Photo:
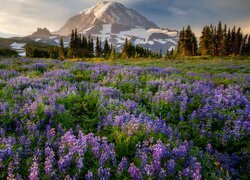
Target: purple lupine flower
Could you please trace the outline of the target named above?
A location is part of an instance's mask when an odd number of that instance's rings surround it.
[[[193,169],[192,178],[195,180],[201,180],[202,178],[201,174],[202,172],[201,173],[202,169],[201,164],[198,162],[197,162],[193,165]]]
[[[145,165],[144,169],[146,173],[147,176],[152,177],[154,174],[155,170],[153,165],[152,165],[146,164],[148,165]]]
[[[190,168],[188,167],[186,168],[181,171],[181,175],[184,176],[189,177],[191,173]]]
[[[88,172],[85,176],[85,179],[88,180],[94,180],[94,177],[92,172],[88,170]]]
[[[30,169],[29,180],[39,180],[39,169],[37,159],[37,157],[35,157],[34,156],[32,165]]]
[[[80,173],[84,165],[83,164],[83,158],[82,157],[78,157],[76,161],[77,166],[78,170],[79,174]]]
[[[213,148],[211,144],[209,144],[211,143],[207,144],[206,149],[207,152],[211,154],[213,152]]]
[[[110,168],[104,168],[104,170],[101,166],[98,170],[98,176],[100,180],[109,180],[107,179],[111,176],[110,172]]]
[[[54,172],[53,171],[53,166],[55,162],[55,155],[53,151],[50,147],[47,147],[45,150],[46,159],[45,160],[45,173],[48,175],[52,176]]]
[[[187,155],[188,151],[188,147],[185,145],[181,145],[178,147],[176,147],[172,150],[173,154],[177,156],[178,157],[183,157]]]
[[[161,180],[165,179],[167,175],[166,171],[162,168],[161,169],[159,173],[159,179]]]
[[[142,180],[142,176],[141,171],[133,164],[135,163],[131,163],[129,168],[128,171],[129,172],[131,177],[132,177],[133,180]]]
[[[154,169],[158,172],[160,171],[161,167],[161,159],[165,156],[166,152],[166,148],[163,144],[162,141],[158,140],[160,141],[157,141],[157,145],[156,143],[152,148],[152,152],[153,160]]]
[[[128,162],[126,157],[123,157],[121,161],[118,166],[117,173],[120,174],[126,169],[128,168]]]
[[[176,164],[175,160],[171,159],[166,163],[166,167],[168,171],[171,175],[174,175],[175,171],[175,168]]]
[[[13,162],[10,162],[8,166],[8,173],[7,180],[11,180],[15,179],[14,170],[15,167],[14,166]]]

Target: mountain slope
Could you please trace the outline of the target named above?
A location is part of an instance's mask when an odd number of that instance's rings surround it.
[[[178,40],[178,31],[174,30],[164,29],[159,28],[157,25],[150,21],[146,18],[138,13],[134,10],[127,8],[123,5],[119,3],[115,2],[109,2],[105,1],[99,3],[95,6],[89,9],[85,10],[81,12],[75,16],[70,18],[62,28],[54,33],[55,34],[66,36],[70,34],[73,29],[77,28],[80,33],[87,36],[90,35],[97,37],[98,36],[103,41],[107,38],[109,42],[116,46],[118,51],[121,49],[126,38],[136,45],[140,45],[148,48],[154,51],[158,51],[161,49],[164,51],[175,46]]]
[[[99,3],[95,6],[81,12],[75,16],[70,18],[62,28],[55,32],[51,32],[46,28],[38,28],[37,31],[30,35],[22,38],[16,39],[0,40],[0,45],[3,44],[7,45],[13,49],[18,49],[19,47],[22,52],[24,47],[20,48],[23,43],[35,43],[53,45],[59,46],[61,36],[63,36],[65,48],[69,45],[70,35],[73,29],[77,28],[81,34],[86,36],[90,35],[95,38],[99,37],[103,43],[106,39],[116,47],[117,51],[121,51],[126,38],[134,44],[139,45],[152,50],[152,51],[156,51],[170,49],[176,46],[178,39],[179,31],[160,28],[155,24],[135,11],[126,7],[120,3],[114,2],[108,2],[104,1]]]
[[[89,9],[85,10],[81,12],[75,16],[70,18],[62,28],[58,31],[54,32],[55,34],[62,35],[69,35],[71,32],[72,28],[76,28],[80,31],[83,31],[91,27],[93,27],[97,26],[101,24],[119,24],[128,27],[143,27],[147,29],[150,28],[157,28],[159,27],[135,11],[131,9],[126,8],[125,6],[119,3],[115,2],[108,2],[104,1],[99,3],[95,6]]]

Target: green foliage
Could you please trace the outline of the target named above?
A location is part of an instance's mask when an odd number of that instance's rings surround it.
[[[4,57],[17,57],[18,55],[19,54],[15,51],[8,48],[0,48],[0,58],[1,56]]]
[[[57,59],[59,56],[59,47],[55,46],[51,46],[37,45],[35,45],[29,44],[25,46],[26,52],[26,56],[32,58],[48,58]]]
[[[70,129],[68,128],[76,127],[76,125],[80,125],[84,131],[85,133],[96,132],[97,128],[97,125],[99,121],[98,110],[98,106],[99,102],[98,95],[95,93],[90,93],[92,94],[71,95],[65,98],[58,100],[59,105],[60,104],[64,104],[67,111],[63,113],[63,115],[57,117],[57,121],[62,124],[65,128]]]
[[[109,134],[108,139],[115,144],[115,149],[117,153],[117,158],[120,159],[123,157],[127,157],[131,159],[135,157],[136,147],[136,146],[139,142],[143,142],[147,137],[146,132],[142,129],[136,132],[136,135],[132,135],[130,136],[126,133],[121,131],[121,129],[119,128],[114,128],[114,127],[110,130]]]
[[[130,43],[126,37],[124,45],[122,49],[122,58],[126,59],[131,58],[142,58],[140,57],[147,58],[161,58],[162,56],[162,52],[160,51],[159,53],[150,51],[149,49],[146,49],[138,45],[134,46],[131,42]]]
[[[198,46],[197,44],[197,40],[193,32],[192,31],[190,26],[188,26],[187,29],[182,28],[184,29],[180,32],[180,35],[177,47],[178,54],[181,56],[195,56],[197,53]]]
[[[202,56],[212,55],[213,56],[227,56],[231,55],[235,56],[242,55],[249,55],[249,48],[248,46],[250,42],[248,36],[249,35],[243,35],[241,28],[236,29],[235,25],[232,29],[230,28],[228,29],[226,23],[223,30],[222,25],[220,21],[217,27],[212,25],[203,27],[202,35],[200,38],[200,43],[199,52],[200,52]]]
[[[60,44],[59,52],[58,53],[58,57],[60,60],[64,60],[66,56],[66,51],[64,47],[63,37],[61,37]]]

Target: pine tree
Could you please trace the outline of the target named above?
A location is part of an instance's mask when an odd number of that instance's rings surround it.
[[[177,51],[179,55],[184,56],[185,56],[185,51],[184,50],[186,45],[185,44],[185,29],[183,28],[184,29],[180,31],[179,40],[177,46]]]
[[[236,49],[236,27],[234,26],[231,33],[231,40],[232,50],[231,54],[235,55]]]
[[[242,39],[239,51],[239,55],[240,57],[243,53],[244,55],[245,49],[245,48],[247,40],[248,35],[245,35]]]
[[[100,57],[101,55],[101,49],[99,39],[97,36],[96,42],[95,53],[96,57]]]
[[[107,39],[106,38],[104,45],[103,51],[104,57],[107,57],[105,58],[109,57],[111,50],[110,46]]]
[[[69,45],[68,55],[66,55],[70,58],[75,58],[75,49],[76,45],[75,40],[75,33],[73,29],[72,31]]]
[[[63,40],[63,37],[61,37],[60,42],[59,56],[59,59],[64,60],[65,58],[65,52]]]
[[[188,25],[187,29],[185,31],[184,27],[183,29],[180,33],[180,35],[177,47],[177,51],[180,56],[193,56],[197,54],[197,50],[198,46],[197,44],[197,40],[194,33],[192,31],[190,26]]]
[[[188,24],[188,26],[185,32],[185,37],[184,35],[185,39],[184,54],[186,56],[191,56],[192,54],[192,45],[193,47],[192,40],[193,35],[191,29],[191,28]]]
[[[211,28],[209,26],[205,26],[203,29],[202,34],[200,38],[200,45],[199,50],[201,54],[202,55],[204,56],[209,55],[211,54],[211,50],[212,36]]]
[[[241,46],[243,42],[243,35],[241,31],[241,30],[240,26],[237,30],[235,42],[235,49],[234,47],[235,50],[234,55],[239,55],[240,53]]]
[[[245,46],[245,53],[246,55],[250,55],[250,33],[248,36],[248,39]]]
[[[115,60],[116,58],[116,52],[115,47],[112,47],[111,54],[110,52],[110,57],[108,57],[112,60]]]
[[[124,45],[122,49],[122,57],[126,59],[129,58],[128,47],[128,40],[126,37]]]
[[[227,42],[226,47],[227,45],[226,50],[226,55],[228,55],[232,54],[232,38],[231,29],[229,28],[227,35],[227,40],[226,40]]]
[[[220,43],[219,54],[220,56],[224,56],[227,55],[227,43],[228,45],[227,36],[227,25],[225,24],[222,37],[221,38]]]
[[[190,55],[194,56],[197,55],[198,46],[198,42],[196,37],[194,33],[193,32],[191,38],[192,50],[192,54]]]

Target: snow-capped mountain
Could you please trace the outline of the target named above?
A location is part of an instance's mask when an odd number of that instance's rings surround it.
[[[150,48],[151,50],[158,51],[161,49],[164,51],[172,47],[176,46],[178,38],[178,31],[174,30],[164,29],[159,28],[157,25],[150,21],[146,18],[138,13],[134,10],[127,8],[121,3],[104,1],[97,4],[97,5],[89,9],[85,10],[81,12],[75,16],[70,18],[62,28],[54,33],[63,36],[67,36],[71,33],[72,29],[77,28],[80,33],[84,35],[90,35],[101,38],[103,42],[107,38],[109,42],[116,46],[119,51],[121,49],[126,38],[127,38],[136,45],[139,45]]]
[[[65,46],[69,46],[70,35],[73,29],[78,29],[78,32],[86,36],[90,35],[93,37],[99,37],[104,42],[106,39],[115,46],[119,52],[122,48],[126,38],[134,44],[139,45],[152,50],[153,51],[157,51],[162,50],[163,54],[166,49],[171,49],[176,46],[178,39],[178,31],[174,30],[160,28],[155,24],[135,11],[124,6],[123,4],[115,2],[108,2],[104,1],[98,3],[93,7],[85,10],[70,18],[62,28],[55,32],[51,32],[46,28],[38,28],[37,31],[30,35],[19,39],[9,39],[9,47],[18,51],[23,55],[25,43],[36,43],[52,45],[58,45],[59,47],[61,37],[63,36]]]

